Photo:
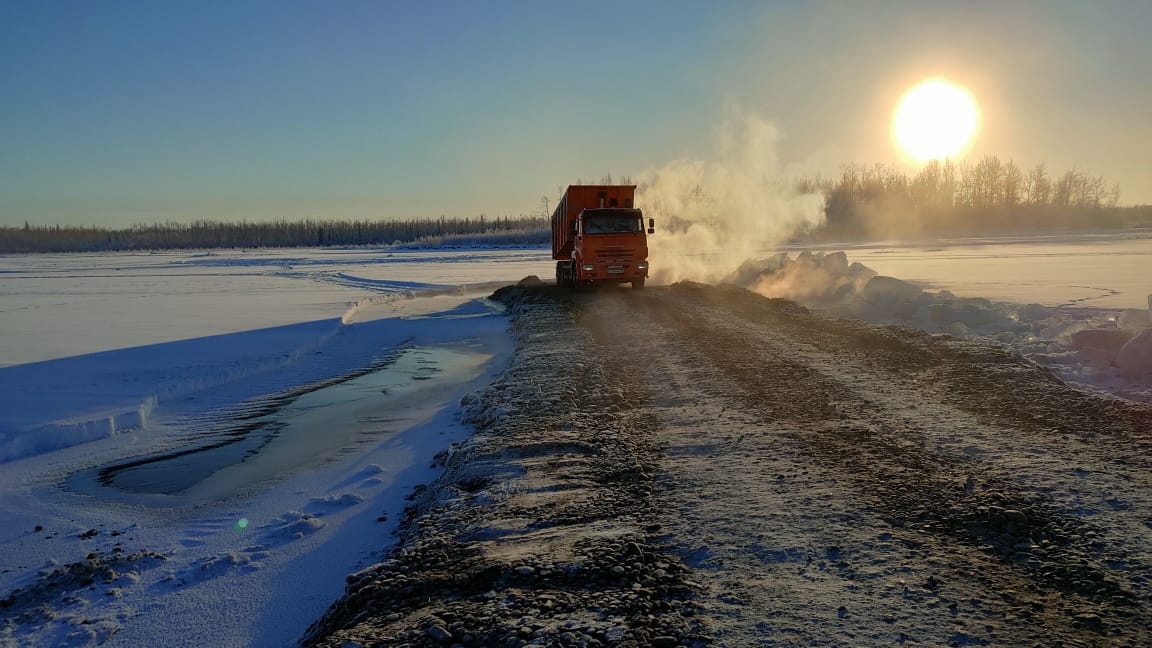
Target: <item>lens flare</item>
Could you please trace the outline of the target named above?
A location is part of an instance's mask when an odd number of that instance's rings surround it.
[[[980,125],[980,114],[975,100],[966,89],[942,78],[932,78],[921,82],[906,92],[901,99],[894,114],[891,127],[893,139],[905,153],[921,163],[930,160],[955,157],[968,148]]]
[[[249,520],[246,518],[240,518],[236,524],[236,528],[238,531],[242,531],[247,528],[249,524]]]

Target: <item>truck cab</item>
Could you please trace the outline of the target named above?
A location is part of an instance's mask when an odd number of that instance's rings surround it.
[[[583,210],[575,222],[576,229],[574,249],[572,255],[573,285],[577,287],[598,282],[631,282],[634,288],[643,287],[648,271],[647,257],[648,253],[642,212],[638,209],[616,208],[595,208]]]

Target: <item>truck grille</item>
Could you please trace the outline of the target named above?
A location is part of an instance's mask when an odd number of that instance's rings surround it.
[[[596,260],[603,261],[617,260],[626,261],[630,261],[635,259],[636,250],[633,248],[609,248],[607,249],[601,249],[597,251]]]

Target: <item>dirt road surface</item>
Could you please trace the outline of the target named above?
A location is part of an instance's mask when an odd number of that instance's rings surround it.
[[[386,561],[349,577],[348,593],[310,631],[304,643],[328,646],[382,645],[927,646],[1152,646],[1152,408],[1072,391],[1048,372],[995,346],[815,315],[789,301],[769,300],[735,287],[679,284],[665,288],[564,293],[550,288],[504,288],[495,297],[507,304],[519,350],[503,379],[466,400],[467,417],[478,429],[473,438],[442,456],[444,478],[415,494],[398,545]]]

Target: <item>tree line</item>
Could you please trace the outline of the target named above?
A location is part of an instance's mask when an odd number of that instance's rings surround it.
[[[908,236],[993,233],[1152,226],[1152,206],[1120,207],[1120,186],[1076,168],[1055,174],[1042,163],[1026,169],[992,155],[975,162],[932,161],[912,176],[890,165],[846,165],[838,178],[815,178],[795,180],[792,187],[799,193],[823,195],[825,222],[817,231],[805,233],[810,239],[843,240]],[[447,244],[460,241],[548,245],[549,199],[543,195],[540,215],[494,218],[435,218],[400,220],[228,222],[203,220],[188,224],[171,222],[114,229],[90,226],[46,226],[0,227],[0,252],[62,252],[161,249],[287,247],[354,245]],[[692,187],[689,200],[708,201],[709,187]],[[598,184],[613,184],[612,174],[605,174]],[[615,183],[632,184],[632,178],[620,175]]]
[[[480,240],[519,240],[496,236],[503,233],[548,230],[547,221],[539,216],[502,217],[489,219],[482,215],[477,218],[435,218],[403,220],[320,221],[308,219],[296,221],[279,220],[267,222],[229,222],[204,220],[191,223],[170,222],[113,229],[91,226],[39,226],[26,224],[22,227],[0,227],[0,253],[150,250],[163,249],[289,247],[356,245],[390,245],[474,235]],[[540,237],[545,244],[547,237]]]
[[[1152,207],[1120,207],[1120,185],[1107,183],[1106,178],[1075,169],[1053,174],[1043,162],[1027,169],[993,155],[974,162],[932,161],[912,176],[888,165],[847,165],[837,179],[800,180],[795,187],[801,193],[824,193],[826,225],[817,234],[829,238],[855,238],[887,235],[934,234],[1105,228],[1152,223]]]

